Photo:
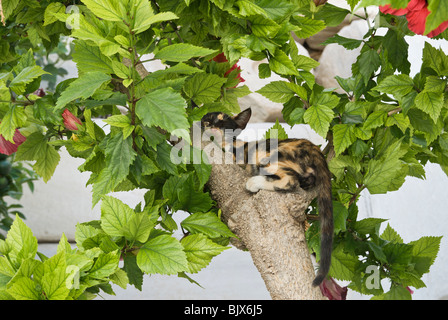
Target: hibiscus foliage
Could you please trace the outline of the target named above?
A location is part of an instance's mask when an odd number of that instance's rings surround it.
[[[338,36],[328,39],[326,43],[337,43],[348,49],[362,48],[349,79],[337,79],[345,94],[328,90],[317,84],[311,71],[319,63],[299,53],[291,32],[302,38],[310,37],[326,27],[339,25],[351,11],[326,4],[317,6],[309,0],[169,0],[159,1],[137,0],[81,0],[68,7],[61,1],[3,1],[0,35],[0,137],[16,148],[16,161],[34,161],[33,169],[47,182],[51,178],[60,160],[59,150],[63,147],[73,156],[85,160],[78,170],[89,173],[93,205],[101,206],[101,220],[76,225],[76,248],[72,248],[63,235],[55,257],[34,259],[38,242],[20,218],[16,219],[5,241],[0,241],[0,297],[14,299],[89,299],[101,290],[112,294],[111,282],[124,287],[130,284],[141,289],[144,274],[168,274],[187,278],[207,266],[212,258],[226,249],[233,234],[220,219],[218,210],[205,187],[211,168],[207,163],[190,161],[203,155],[191,143],[189,131],[193,123],[210,111],[239,112],[238,98],[251,93],[241,77],[237,61],[243,57],[262,62],[259,66],[259,77],[266,78],[275,72],[285,80],[272,82],[258,91],[270,100],[284,104],[283,117],[289,125],[307,124],[328,141],[325,151],[333,175],[335,239],[331,277],[350,281],[350,288],[380,298],[411,298],[407,287],[421,288],[425,285],[421,278],[429,269],[437,255],[440,237],[424,237],[406,244],[389,224],[382,233],[378,232],[384,219],[357,219],[357,201],[362,190],[377,194],[399,189],[408,175],[424,179],[424,163],[438,163],[448,174],[448,112],[446,100],[448,57],[444,52],[427,44],[423,51],[423,64],[419,73],[411,78],[405,35],[412,35],[405,17],[381,13],[361,41]],[[73,59],[77,66],[78,77],[59,82],[54,91],[38,92],[42,78],[49,73],[36,63],[36,52],[43,47],[49,52],[56,47],[62,35],[71,36],[74,44]],[[141,202],[133,209],[113,196],[112,191],[148,190]],[[307,233],[309,248],[319,258],[318,222],[313,222]],[[174,146],[181,137],[185,143],[183,150],[190,151],[183,162],[172,162]],[[159,59],[167,68],[154,72],[142,72],[142,62]],[[173,217],[179,209],[190,214],[179,226]],[[431,14],[427,18],[436,29],[441,23],[439,14]],[[438,5],[444,11],[443,2],[429,1],[429,10]],[[390,279],[390,289],[382,289],[381,279]],[[185,235],[181,240],[172,235],[180,227]],[[377,27],[388,28],[384,36],[376,36]],[[404,7],[408,1],[394,1],[392,5]],[[377,279],[371,280],[371,266],[377,271]],[[347,1],[353,10],[361,1]],[[25,139],[16,140],[18,129]],[[310,214],[317,213],[314,202]]]

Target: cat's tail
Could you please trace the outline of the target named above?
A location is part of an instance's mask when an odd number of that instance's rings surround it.
[[[318,169],[316,179],[317,180],[318,192],[317,201],[320,219],[321,244],[319,268],[316,276],[312,284],[316,286],[320,285],[327,275],[329,271],[331,263],[331,259],[333,239],[333,210],[331,184],[331,174],[324,158],[322,163]]]

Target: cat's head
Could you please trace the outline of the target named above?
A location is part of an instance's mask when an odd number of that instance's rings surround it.
[[[221,112],[214,112],[206,114],[201,120],[201,126],[204,130],[211,129],[217,129],[221,131],[229,130],[233,130],[235,131],[239,129],[239,131],[244,130],[251,116],[251,109],[249,108],[234,116],[231,116]]]

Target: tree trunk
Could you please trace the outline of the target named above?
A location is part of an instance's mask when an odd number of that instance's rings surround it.
[[[249,175],[236,164],[213,164],[210,178],[208,184],[212,197],[222,211],[222,217],[232,231],[236,234],[243,245],[249,250],[255,265],[260,273],[272,298],[281,300],[292,299],[323,299],[320,289],[312,286],[312,281],[315,275],[305,237],[305,210],[315,195],[304,191],[297,193],[283,193],[260,190],[257,194],[252,194],[245,189],[245,182]],[[241,248],[241,243],[235,245]]]

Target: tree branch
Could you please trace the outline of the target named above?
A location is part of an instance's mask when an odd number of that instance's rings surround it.
[[[281,193],[262,190],[255,194],[249,193],[245,188],[245,182],[249,175],[236,164],[212,164],[212,171],[207,185],[213,198],[222,212],[223,220],[239,239],[234,245],[248,249],[255,265],[260,273],[270,294],[273,299],[284,300],[288,299],[301,300],[309,299],[316,300],[324,299],[319,288],[311,286],[315,274],[305,236],[305,223],[306,219],[305,210],[316,194],[303,191],[296,193]]]

